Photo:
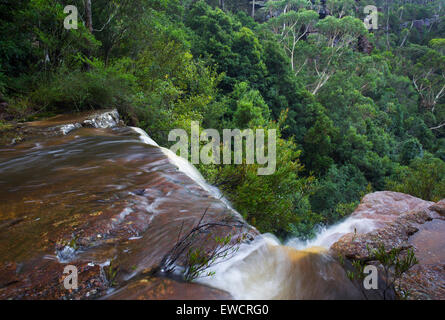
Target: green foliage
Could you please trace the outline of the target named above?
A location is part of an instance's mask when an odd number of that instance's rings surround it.
[[[409,167],[398,167],[395,173],[392,177],[387,179],[386,188],[390,190],[406,193],[430,201],[438,201],[445,197],[445,162],[430,155],[427,155],[422,158],[417,158],[411,161]]]
[[[314,193],[310,198],[312,208],[315,211],[323,214],[327,223],[333,223],[346,216],[354,210],[359,201],[361,192],[365,190],[367,185],[367,181],[362,172],[352,165],[348,165],[340,167],[334,165],[329,170],[325,177],[320,181]]]
[[[37,106],[42,106],[49,110],[72,110],[79,111],[88,109],[103,108],[120,108],[126,105],[130,102],[132,90],[135,84],[135,80],[133,76],[122,71],[118,64],[106,67],[100,60],[94,60],[82,59],[83,62],[87,63],[90,67],[88,71],[76,70],[72,71],[65,68],[60,69],[54,74],[49,82],[42,83],[30,96],[31,102]]]
[[[311,191],[314,178],[300,176],[303,167],[299,160],[300,153],[293,141],[280,138],[280,133],[278,125],[272,123],[264,129],[277,129],[276,160],[276,171],[270,175],[258,175],[259,164],[228,165],[222,165],[217,167],[208,178],[224,191],[237,209],[247,221],[263,232],[273,232],[283,235],[290,234],[298,223],[310,216],[311,212],[307,198]]]
[[[0,121],[0,132],[8,130],[12,128],[12,125],[5,122],[1,120]]]
[[[270,117],[269,113],[269,108],[258,90],[250,89],[247,82],[240,82],[235,86],[234,90],[230,96],[230,98],[223,102],[228,106],[232,106],[229,109],[234,110],[232,118],[233,126],[236,128],[242,129],[262,126],[266,125]]]
[[[6,82],[7,80],[5,74],[1,72],[2,68],[0,64],[0,97],[1,99],[2,95],[6,90]]]
[[[368,262],[372,261],[375,265],[376,262],[381,267],[381,271],[385,274],[379,276],[385,281],[378,283],[384,283],[384,288],[378,288],[382,290],[382,298],[385,300],[389,298],[389,291],[395,289],[395,285],[399,284],[398,291],[403,295],[397,298],[406,299],[409,293],[403,291],[400,286],[400,282],[398,282],[404,274],[415,265],[419,263],[412,248],[407,249],[397,248],[386,249],[383,243],[379,243],[374,249],[367,246],[369,256],[368,258]],[[352,266],[351,270],[346,270],[346,273],[349,279],[355,283],[363,293],[364,297],[367,297],[367,291],[363,287],[363,279],[367,276],[364,272],[367,263],[362,260],[354,259],[350,261]],[[340,254],[339,259],[340,263],[344,266],[345,264],[345,257]]]
[[[119,270],[118,266],[115,266],[115,260],[111,260],[108,266],[104,266],[103,271],[104,269],[104,275],[109,285],[109,286],[113,287],[117,285],[116,278]]]
[[[164,256],[157,271],[164,274],[174,272],[178,265],[182,265],[182,273],[185,281],[192,281],[198,278],[203,277],[213,276],[216,272],[206,271],[211,267],[236,253],[241,245],[247,238],[247,232],[243,232],[245,227],[243,223],[240,224],[228,217],[217,222],[204,222],[208,207],[199,220],[196,226],[182,236],[184,225],[183,223],[178,236],[178,240],[174,247]],[[228,234],[219,237],[218,234]]]
[[[423,156],[423,148],[421,143],[415,138],[411,138],[405,141],[404,141],[401,147],[400,158],[400,162],[403,164],[408,164],[412,159]]]
[[[412,248],[405,250],[401,248],[392,248],[388,251],[383,244],[379,244],[377,248],[372,249],[368,248],[368,250],[372,260],[377,260],[382,265],[385,275],[385,280],[386,286],[383,291],[383,298],[386,299],[388,290],[394,287],[394,285],[398,279],[400,279],[405,272],[418,263],[417,259]]]
[[[185,20],[186,26],[192,29],[195,34],[192,41],[192,52],[194,56],[201,56],[208,62],[217,66],[217,72],[226,74],[219,87],[226,93],[232,91],[236,83],[240,81],[248,81],[254,89],[259,89],[264,90],[264,79],[266,75],[266,68],[262,58],[263,54],[263,49],[258,39],[252,31],[240,23],[234,16],[228,15],[218,9],[213,9],[205,4],[203,1],[199,1],[190,8],[186,15]]]
[[[86,28],[84,22],[84,0],[74,0],[69,3],[78,6],[80,17],[78,30],[64,30],[63,25],[65,0],[40,0],[20,1],[4,0],[0,5],[0,119],[24,121],[52,113],[117,107],[128,124],[141,126],[161,145],[168,146],[167,133],[174,128],[189,131],[192,120],[207,128],[264,128],[279,128],[276,172],[270,176],[257,176],[258,165],[199,166],[203,174],[220,187],[246,219],[263,231],[275,232],[281,236],[292,234],[302,237],[312,236],[316,225],[333,223],[349,214],[363,193],[388,188],[431,200],[444,198],[445,125],[444,52],[445,10],[439,1],[372,1],[376,6],[387,8],[379,13],[379,29],[368,32],[363,25],[365,1],[327,0],[325,5],[331,14],[320,20],[321,3],[302,0],[268,1],[265,9],[256,12],[256,19],[271,18],[260,23],[250,17],[251,4],[247,1],[224,0],[224,9],[220,0],[96,0],[92,2],[93,32]],[[434,23],[415,27],[412,21],[427,19]],[[364,53],[362,42],[370,44]],[[9,125],[7,121],[1,120],[3,129]]]
[[[191,281],[203,277],[208,277],[212,276],[216,273],[214,271],[206,271],[217,262],[217,260],[226,258],[229,254],[233,254],[239,248],[237,247],[227,251],[227,250],[222,249],[228,247],[231,241],[232,241],[232,237],[230,235],[225,237],[221,237],[215,236],[214,240],[218,247],[219,248],[210,253],[206,252],[203,248],[190,248],[187,253],[186,262],[187,268],[184,276],[186,281]]]
[[[147,130],[154,139],[162,145],[167,144],[168,131],[179,127],[189,132],[191,121],[200,121],[211,119],[215,120],[221,117],[221,107],[216,100],[217,96],[216,88],[221,78],[210,68],[206,67],[201,63],[195,61],[189,51],[180,44],[173,41],[167,42],[163,39],[159,39],[141,53],[134,66],[134,72],[137,79],[138,88],[134,104],[137,109],[137,116],[140,122],[140,126]]]
[[[403,273],[407,271],[413,266],[418,263],[418,261],[415,256],[414,252],[412,248],[408,249],[405,255],[402,257],[401,252],[402,254],[403,249],[399,248],[393,248],[387,251],[382,243],[375,249],[370,249],[371,259],[379,261],[385,268],[392,269],[394,277],[399,278]]]

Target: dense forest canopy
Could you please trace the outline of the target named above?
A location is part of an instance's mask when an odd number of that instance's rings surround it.
[[[117,107],[127,123],[141,127],[161,145],[168,145],[168,131],[179,128],[189,131],[191,122],[198,121],[203,128],[273,128],[278,130],[276,173],[268,176],[257,176],[257,165],[200,165],[199,169],[208,180],[220,188],[244,217],[261,231],[273,232],[283,237],[290,236],[310,237],[316,225],[333,223],[352,212],[363,195],[374,190],[393,190],[407,193],[429,200],[445,198],[445,6],[442,0],[321,0],[275,0],[254,2],[246,0],[27,0],[1,0],[0,8],[0,132],[11,122],[26,121],[58,113],[100,108]],[[66,15],[63,8],[74,4],[79,10],[79,28],[67,30],[63,26]],[[367,30],[363,21],[367,4],[378,7],[378,29]]]

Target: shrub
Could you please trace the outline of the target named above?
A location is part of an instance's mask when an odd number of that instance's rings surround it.
[[[223,190],[235,207],[249,223],[253,225],[262,232],[271,232],[284,237],[295,232],[295,226],[310,215],[310,208],[307,198],[311,192],[314,178],[301,176],[303,165],[299,162],[300,151],[292,140],[281,139],[278,124],[272,123],[267,127],[277,129],[276,154],[276,171],[270,175],[258,175],[259,164],[226,165],[219,165],[213,172],[213,176],[206,177]]]
[[[430,154],[428,154],[423,158],[417,158],[411,161],[409,167],[405,166],[400,166],[396,169],[396,173],[391,177],[386,180],[386,189],[409,194],[422,199],[430,201],[438,201],[445,197],[445,162],[440,159],[434,157]]]
[[[406,272],[419,262],[418,261],[412,248],[405,250],[401,248],[392,248],[389,250],[386,249],[383,243],[378,243],[374,249],[367,246],[370,261],[377,261],[380,265],[384,274],[384,287],[382,288],[382,298],[385,300],[390,297],[389,293],[396,290],[395,289],[396,284],[398,284],[398,291],[403,295],[398,297],[405,300],[408,296],[410,292],[403,292],[399,281]],[[358,280],[358,285],[364,296],[367,297],[367,293],[363,286],[362,280],[365,278],[364,270],[365,266],[365,261],[359,260],[352,260],[353,270],[348,270],[347,275],[351,281]],[[341,261],[344,261],[344,257],[341,256]]]
[[[67,111],[80,111],[89,109],[108,108],[112,108],[117,107],[131,103],[133,88],[135,84],[135,78],[130,74],[122,72],[118,65],[106,67],[102,62],[97,61],[85,60],[90,65],[90,69],[87,71],[78,70],[70,71],[63,68],[59,69],[57,73],[52,76],[48,83],[42,82],[40,86],[31,94],[31,99],[34,104],[42,106],[48,110]]]

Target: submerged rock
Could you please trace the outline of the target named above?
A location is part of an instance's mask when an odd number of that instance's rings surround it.
[[[116,126],[119,125],[120,121],[119,113],[114,108],[114,110],[103,112],[99,112],[91,115],[86,119],[82,122],[82,125],[86,127],[101,128],[111,128]]]

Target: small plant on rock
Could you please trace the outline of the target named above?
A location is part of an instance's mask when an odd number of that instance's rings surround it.
[[[365,277],[364,269],[367,262],[376,261],[380,264],[384,274],[384,287],[382,290],[383,299],[387,300],[389,297],[388,293],[392,290],[395,290],[395,285],[408,270],[419,262],[418,261],[412,248],[407,249],[401,248],[393,248],[388,251],[385,247],[383,243],[379,243],[376,248],[372,249],[367,245],[368,255],[367,261],[356,259],[351,261],[354,270],[347,270],[346,272],[348,277],[351,281],[358,280],[360,289],[366,298],[367,296],[366,291],[363,287],[362,281]],[[409,296],[409,292],[401,290],[399,281],[398,293],[399,292],[403,295],[398,298],[405,299]]]
[[[207,208],[197,225],[190,230],[185,236],[181,237],[183,226],[182,224],[177,243],[163,259],[160,270],[164,273],[173,273],[179,264],[184,266],[183,276],[185,281],[192,281],[201,277],[213,276],[215,273],[207,270],[212,266],[231,256],[238,251],[239,247],[243,241],[247,239],[247,233],[244,233],[245,224],[241,222],[233,224],[226,221],[203,223],[203,219],[207,212]],[[225,229],[230,233],[226,236],[221,236],[215,235]]]
[[[116,278],[118,271],[118,267],[116,266],[115,265],[114,261],[112,260],[109,265],[103,268],[104,274],[107,281],[110,286],[112,287],[117,285]]]
[[[386,299],[388,290],[393,289],[397,280],[399,280],[403,275],[406,272],[412,267],[418,263],[417,259],[412,248],[405,250],[402,248],[392,248],[391,250],[387,251],[381,242],[376,249],[372,249],[368,248],[370,255],[373,259],[379,261],[383,268],[385,274],[385,278],[386,286],[383,291],[383,298]]]

